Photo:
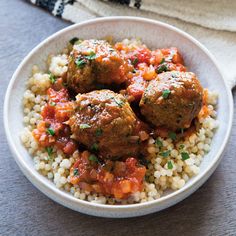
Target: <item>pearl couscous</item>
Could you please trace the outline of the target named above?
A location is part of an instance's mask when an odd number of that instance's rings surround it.
[[[48,61],[48,68],[49,72],[43,72],[35,65],[32,69],[32,75],[28,80],[23,97],[23,110],[24,116],[23,120],[25,127],[20,137],[23,144],[27,149],[33,160],[35,169],[55,184],[56,187],[71,194],[76,198],[101,204],[131,204],[152,201],[161,197],[166,190],[177,190],[183,187],[190,178],[196,175],[200,172],[200,166],[205,154],[209,152],[211,147],[211,141],[218,126],[216,107],[217,105],[217,93],[205,89],[204,92],[208,94],[205,97],[204,109],[207,110],[207,115],[202,109],[196,119],[196,129],[179,139],[176,139],[176,134],[165,137],[165,136],[142,131],[137,139],[145,142],[145,155],[142,159],[146,168],[144,181],[142,179],[142,188],[130,194],[125,198],[115,197],[119,195],[102,194],[102,192],[90,191],[83,187],[79,184],[72,181],[73,176],[72,171],[76,172],[74,167],[82,152],[73,146],[72,153],[66,153],[61,149],[54,146],[45,148],[41,144],[49,137],[41,135],[37,141],[34,131],[43,120],[42,111],[49,102],[50,98],[47,92],[50,88],[55,79],[64,77],[68,70],[68,66],[70,58],[69,54],[70,48],[64,50],[62,54],[54,55],[50,55]],[[138,66],[136,61],[132,73],[138,73],[137,70],[143,70],[144,82],[153,80],[157,75],[155,71],[155,63],[160,63],[163,61],[156,62],[160,53],[164,55],[165,51],[150,51],[149,65],[143,58],[147,53],[142,51],[147,49],[139,42],[127,39],[122,42],[116,44],[114,48],[122,54],[132,47],[137,49],[137,45],[142,45],[138,50],[143,54],[136,60],[143,60]],[[131,92],[133,83],[130,83],[128,88],[132,87],[127,93],[120,91],[128,98],[129,102],[133,102],[140,97],[139,93],[135,94]],[[185,70],[183,66],[175,63],[173,58],[174,70]],[[49,129],[49,134],[53,137],[54,131]],[[90,127],[83,124],[83,130]],[[97,129],[97,134],[101,136],[101,131]],[[94,55],[90,55],[89,60],[93,59]],[[163,67],[158,67],[160,74]],[[170,94],[163,94],[164,99]],[[135,141],[137,136],[132,136],[133,141]]]

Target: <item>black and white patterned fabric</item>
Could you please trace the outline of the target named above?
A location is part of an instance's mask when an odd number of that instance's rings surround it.
[[[71,6],[74,2],[74,0],[30,0],[30,2],[40,7],[41,7],[57,16],[61,17],[63,13],[64,9],[64,8],[67,4],[71,4]]]
[[[54,15],[60,17],[64,16],[63,15],[64,9],[66,5],[71,5],[71,6],[77,1],[75,0],[27,0],[34,4],[45,9],[46,10],[50,12]],[[102,0],[104,1],[108,1],[123,5],[125,5],[137,8],[139,9],[141,6],[141,0]]]
[[[230,87],[236,86],[236,66],[235,62],[236,54],[236,17],[235,13],[236,5],[236,1],[232,1],[228,4],[229,0],[216,0],[212,1],[206,0],[194,0],[190,1],[182,0],[100,0],[24,0],[34,4],[52,13],[53,15],[74,23],[78,23],[86,20],[93,19],[100,16],[135,16],[148,18],[165,22],[176,26],[188,32],[193,35],[206,45],[216,56],[221,63],[222,68],[226,68],[225,76]]]

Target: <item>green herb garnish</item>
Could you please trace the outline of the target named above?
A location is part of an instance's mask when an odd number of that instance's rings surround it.
[[[163,64],[161,64],[157,67],[156,71],[158,74],[164,72],[168,71],[168,69],[167,65],[162,63]]]
[[[55,133],[54,129],[50,128],[49,127],[46,131],[49,135],[54,136],[55,134]]]
[[[165,58],[162,58],[161,62],[159,63],[162,64],[165,62]]]
[[[69,40],[70,45],[71,44],[74,45],[79,39],[80,38],[75,37]]]
[[[97,137],[101,136],[103,132],[104,131],[100,128],[97,128],[95,134]]]
[[[155,145],[161,148],[162,146],[163,148],[163,144],[162,141],[157,138],[155,141]]]
[[[80,129],[84,129],[91,128],[91,126],[87,124],[80,124],[79,128],[80,126]]]
[[[167,99],[169,96],[171,92],[170,90],[166,89],[162,91],[162,97],[165,99]]]
[[[124,105],[124,102],[115,98],[113,98],[113,99],[118,106],[121,107]]]
[[[168,169],[173,169],[173,165],[171,161],[168,161],[167,164]]]
[[[53,85],[56,81],[56,76],[51,73],[49,75],[49,79]]]
[[[180,144],[179,147],[180,150],[184,149],[185,145],[184,144]]]
[[[53,148],[51,147],[46,147],[45,149],[47,152],[49,157],[51,157],[51,156],[53,152]]]
[[[49,102],[50,106],[56,106],[56,103],[54,102],[50,102],[50,104]]]
[[[97,143],[95,143],[91,146],[91,150],[96,152],[97,151],[99,150],[99,147]]]
[[[181,154],[183,162],[184,161],[190,158],[189,154],[187,152],[182,152]]]
[[[169,132],[168,135],[168,137],[172,139],[174,141],[175,141],[177,137],[176,133],[172,132]]]
[[[78,167],[77,169],[76,167],[73,171],[73,175],[75,176],[79,175]]]
[[[133,58],[135,59],[131,60],[131,62],[133,66],[136,66],[138,62],[138,58]]]
[[[96,53],[92,51],[93,52],[89,52],[91,53],[87,56],[85,56],[86,59],[91,60],[95,59],[96,57]]]
[[[92,154],[89,156],[89,160],[93,162],[97,162],[96,163],[98,162],[98,158],[93,154]]]
[[[75,63],[76,64],[78,68],[82,69],[87,63],[85,59],[79,56],[76,60]]]
[[[169,156],[171,151],[169,150],[162,152],[159,154],[164,158],[165,158]]]
[[[96,53],[94,52],[90,52],[90,54],[86,56],[80,56],[82,55],[78,56],[79,57],[75,60],[75,64],[76,64],[78,68],[82,69],[88,62],[87,60],[92,60],[96,58]]]

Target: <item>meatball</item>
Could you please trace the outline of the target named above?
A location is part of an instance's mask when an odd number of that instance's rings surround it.
[[[136,127],[137,119],[129,104],[124,97],[109,90],[99,90],[77,95],[75,105],[75,114],[70,118],[68,123],[71,128],[74,138],[80,143],[84,145],[93,152],[97,152],[104,158],[114,158],[131,156],[135,156],[138,152],[138,143],[136,139],[134,143],[133,135]]]
[[[161,73],[155,80],[153,80],[150,82],[143,95],[140,102],[140,106],[142,115],[145,116],[146,120],[153,124],[154,126],[167,128],[174,131],[178,129],[190,127],[192,121],[198,114],[200,110],[202,105],[203,89],[199,81],[194,73],[190,72],[184,72],[173,71]]]
[[[120,84],[124,82],[126,78],[125,75],[128,68],[128,64],[124,61],[119,52],[114,49],[109,43],[103,40],[85,40],[78,44],[74,45],[73,49],[69,57],[68,69],[66,78],[66,82],[71,89],[78,93],[82,93],[91,91],[104,85],[109,85],[113,83]]]

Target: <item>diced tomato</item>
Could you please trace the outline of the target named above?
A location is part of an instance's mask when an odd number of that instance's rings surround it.
[[[41,112],[42,118],[45,120],[50,120],[54,119],[55,115],[55,107],[48,104],[46,104],[43,108]]]
[[[44,147],[48,147],[49,146],[53,143],[54,143],[55,139],[54,137],[50,136],[46,133],[47,125],[48,124],[44,121],[42,121],[38,123],[37,128],[32,131],[34,132],[32,132],[35,139],[36,140],[37,140],[40,145]]]
[[[63,87],[64,89],[63,80],[62,78],[59,78],[57,79],[56,80],[52,85],[51,88],[56,91],[58,91],[62,89]]]
[[[63,149],[64,153],[68,154],[70,154],[68,155],[73,154],[77,147],[76,143],[72,140],[69,140],[66,144],[64,148]]]
[[[70,171],[70,180],[72,184],[77,184],[83,189],[90,192],[102,193],[102,194],[114,196],[115,198],[120,199],[126,198],[137,191],[141,191],[143,187],[143,179],[147,169],[143,166],[139,165],[136,159],[132,157],[128,158],[124,162],[118,161],[112,162],[113,167],[113,171],[109,171],[106,169],[107,163],[102,165],[98,162],[94,163],[89,160],[90,154],[87,150],[80,155],[80,156]],[[110,160],[108,164],[110,166]]]
[[[61,102],[65,102],[69,101],[69,97],[68,90],[65,88],[63,88],[58,91],[55,90],[51,88],[50,87],[47,91],[48,97],[49,95],[50,102],[54,102],[56,103]]]
[[[41,113],[43,120],[39,123],[37,127],[33,132],[34,137],[38,142],[41,146],[46,147],[50,146],[54,144],[57,148],[61,150],[66,154],[73,154],[77,147],[75,141],[70,138],[70,134],[71,134],[69,126],[63,123],[69,119],[73,111],[73,102],[70,102],[68,92],[66,88],[60,88],[59,84],[63,83],[59,81],[57,85],[57,89],[61,89],[59,91],[53,90],[56,89],[49,88],[47,92],[49,97],[49,101],[42,109]]]
[[[156,49],[158,50],[152,51],[152,55],[150,59],[150,63],[154,65],[159,65],[162,61],[163,63],[164,56],[161,50],[160,49]]]
[[[137,50],[132,51],[127,55],[127,59],[129,59],[134,66],[135,67],[140,63],[144,63],[148,64],[150,63],[151,53],[149,49],[145,47],[141,48],[135,49]]]
[[[182,64],[183,66],[184,62],[183,59],[177,48],[173,47],[169,47],[171,48],[167,48],[161,49],[161,51],[164,56],[165,61],[167,62],[171,62],[175,64]]]
[[[133,96],[135,101],[139,101],[141,98],[143,93],[147,86],[147,81],[142,78],[141,76],[137,77],[134,77],[130,82],[132,83],[127,87],[127,91],[126,89],[128,95]]]
[[[73,111],[73,103],[71,102],[67,102],[65,103],[58,103],[55,107],[55,120],[58,122],[63,122],[67,121],[70,117]]]
[[[148,81],[153,79],[156,78],[157,75],[155,69],[152,65],[149,66],[145,63],[140,63],[138,66],[139,71],[141,72],[140,74],[144,79]]]

